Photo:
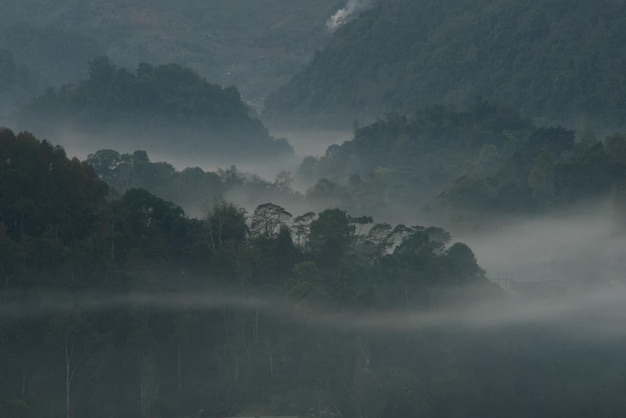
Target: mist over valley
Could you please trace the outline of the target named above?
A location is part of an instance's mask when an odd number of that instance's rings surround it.
[[[520,1],[300,0],[143,2],[114,0],[98,2],[5,0],[0,20],[0,417],[145,417],[198,418],[286,416],[304,418],[471,417],[613,417],[625,415],[626,281],[626,126],[622,72],[626,9],[617,2]]]

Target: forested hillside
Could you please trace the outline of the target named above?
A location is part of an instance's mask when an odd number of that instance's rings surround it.
[[[365,208],[370,213],[383,217],[426,216],[434,222],[459,227],[470,219],[487,221],[512,215],[536,215],[586,202],[612,200],[618,217],[622,219],[626,178],[626,134],[614,133],[597,139],[591,131],[575,132],[561,126],[541,127],[510,108],[483,101],[476,102],[464,111],[442,105],[422,108],[410,117],[390,114],[387,118],[356,129],[352,140],[329,147],[325,155],[319,158],[307,157],[296,174],[300,180],[315,183],[306,193],[310,199],[318,199],[347,208]]]
[[[152,162],[145,151],[122,153],[109,149],[99,150],[85,159],[113,189],[119,192],[138,187],[145,188],[161,197],[175,202],[195,214],[205,204],[220,196],[228,196],[249,209],[269,199],[291,208],[310,208],[314,210],[334,206],[350,211],[364,210],[380,219],[425,219],[458,231],[473,228],[512,216],[533,217],[591,202],[609,202],[618,228],[623,228],[626,196],[626,135],[620,131],[598,138],[590,131],[576,132],[560,126],[541,127],[515,110],[483,101],[478,101],[463,111],[442,105],[423,108],[410,117],[393,114],[372,124],[355,129],[352,140],[328,148],[324,156],[305,158],[293,174],[287,171],[277,173],[272,181],[240,170],[235,166],[207,172],[197,167],[177,170],[168,162]]]
[[[217,199],[224,197],[235,200],[237,204],[247,208],[253,208],[260,204],[270,201],[291,207],[306,207],[312,210],[321,206],[314,202],[305,200],[302,194],[293,189],[294,178],[289,172],[283,171],[277,174],[273,181],[266,180],[253,173],[243,172],[234,165],[227,168],[220,168],[214,171],[206,171],[198,167],[189,167],[179,170],[166,161],[153,162],[145,151],[138,150],[132,153],[122,153],[109,149],[104,149],[89,155],[85,161],[93,167],[97,175],[110,186],[114,193],[122,193],[134,188],[143,188],[164,199],[172,201],[184,208],[187,213],[197,215],[201,213],[201,209]]]
[[[205,418],[238,417],[357,418],[626,418],[626,263],[626,3],[614,0],[184,0],[2,0],[0,8],[0,418]],[[294,152],[287,139],[273,137],[267,127],[293,133],[294,144],[306,142],[302,127],[312,128],[328,144],[352,126],[352,137],[313,157]]]
[[[31,71],[39,73],[54,87],[84,77],[84,64],[99,55],[108,55],[116,62],[132,68],[141,62],[152,62],[162,64],[173,62],[190,67],[213,82],[223,85],[237,84],[246,99],[258,101],[281,84],[307,62],[315,49],[323,46],[330,37],[325,26],[327,18],[345,4],[336,0],[262,0],[251,2],[247,0],[214,0],[209,2],[196,0],[171,1],[107,0],[92,2],[80,2],[68,0],[4,0],[0,17],[0,47],[11,51],[18,61],[25,63]]]
[[[24,106],[16,116],[16,125],[37,132],[46,132],[49,137],[59,142],[69,136],[86,143],[103,144],[116,147],[132,145],[137,148],[165,151],[173,155],[205,154],[214,157],[236,156],[241,159],[291,154],[291,148],[285,141],[272,138],[259,120],[251,116],[251,110],[242,102],[238,90],[233,86],[225,88],[209,83],[192,70],[175,64],[155,66],[142,62],[134,73],[114,65],[104,56],[92,61],[89,66],[89,78],[63,87],[58,90],[49,89],[41,96]]]
[[[278,205],[266,202],[249,214],[232,203],[217,201],[198,219],[187,218],[180,208],[141,189],[131,189],[114,198],[89,165],[66,157],[63,148],[3,128],[0,132],[0,298],[0,414],[7,417],[199,417],[283,415],[326,417],[569,416],[618,416],[623,415],[623,341],[619,338],[582,340],[578,335],[596,330],[580,313],[538,326],[514,310],[496,311],[510,303],[507,297],[487,279],[468,245],[451,242],[451,236],[442,228],[375,223],[370,216],[352,216],[339,208],[294,216]]]
[[[623,75],[626,53],[626,6],[623,2],[586,0],[577,2],[566,0],[543,0],[531,2],[512,0],[469,1],[465,0],[436,1],[386,0],[336,32],[331,43],[314,57],[311,63],[268,100],[264,116],[268,121],[316,126],[349,126],[355,120],[369,122],[391,110],[410,115],[418,107],[440,103],[465,106],[479,96],[520,109],[525,115],[551,121],[561,121],[571,126],[597,125],[620,127],[626,123],[626,89]]]

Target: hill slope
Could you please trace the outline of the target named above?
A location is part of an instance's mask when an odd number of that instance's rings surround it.
[[[250,116],[249,108],[243,103],[235,87],[224,88],[208,82],[190,69],[174,64],[154,66],[146,63],[140,64],[134,73],[114,66],[105,56],[90,62],[89,78],[76,83],[63,86],[59,91],[50,89],[43,95],[30,103],[19,112],[17,126],[35,132],[47,132],[54,141],[65,142],[64,138],[75,136],[83,141],[91,142],[91,148],[96,148],[105,141],[107,146],[142,147],[149,150],[157,150],[175,155],[210,155],[214,157],[237,157],[241,160],[253,153],[255,158],[262,156],[291,155],[291,147],[283,140],[274,140],[259,120]]]
[[[309,60],[313,50],[322,47],[329,38],[325,25],[327,18],[343,5],[336,0],[260,0],[252,2],[248,0],[215,0],[211,1],[187,0],[177,2],[128,0],[106,0],[94,2],[79,2],[71,0],[4,0],[0,17],[0,47],[10,50],[18,60],[25,63],[33,70],[40,70],[55,84],[67,83],[81,77],[84,72],[84,63],[100,55],[107,55],[118,64],[132,67],[143,61],[159,63],[175,62],[192,68],[211,81],[225,85],[237,84],[247,99],[255,99],[263,96],[283,83],[304,64]]]
[[[463,0],[435,1],[387,0],[337,31],[330,45],[315,57],[309,65],[267,101],[265,117],[269,121],[297,119],[302,123],[347,126],[355,119],[369,121],[391,110],[407,113],[422,105],[440,103],[464,105],[480,96],[521,109],[527,116],[572,122],[588,119],[620,126],[626,121],[626,85],[622,71],[626,63],[626,4],[610,0],[573,2],[565,0],[526,2],[518,0],[482,0],[478,2]]]

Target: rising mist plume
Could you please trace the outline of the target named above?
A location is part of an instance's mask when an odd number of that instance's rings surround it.
[[[346,6],[338,11],[328,19],[327,23],[327,27],[329,31],[333,32],[336,30],[355,14],[366,9],[372,5],[372,0],[349,0]]]

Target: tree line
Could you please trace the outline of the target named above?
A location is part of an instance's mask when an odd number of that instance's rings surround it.
[[[333,332],[303,329],[300,334],[291,335],[299,325],[277,320],[259,307],[254,313],[226,308],[199,310],[181,308],[172,312],[141,303],[100,311],[89,307],[100,298],[130,296],[143,292],[163,292],[173,298],[185,292],[222,292],[280,298],[300,306],[324,306],[328,309],[388,309],[427,306],[440,296],[429,288],[468,285],[483,289],[484,297],[499,294],[487,280],[469,247],[460,243],[449,245],[450,237],[443,229],[375,224],[369,216],[354,217],[337,208],[293,217],[283,208],[270,202],[258,206],[249,218],[242,208],[220,199],[206,209],[201,218],[187,218],[181,208],[142,189],[131,189],[115,197],[89,164],[67,158],[63,149],[24,133],[2,129],[0,137],[1,252],[2,297],[0,407],[7,416],[194,416],[194,404],[211,416],[234,414],[267,398],[287,396],[297,374],[304,385],[321,385],[312,394],[273,406],[301,414],[314,405],[318,393],[327,407],[339,408],[323,373],[309,381],[307,368],[322,364],[323,351],[333,347],[350,355],[351,334],[338,334],[342,344],[325,347]],[[258,389],[262,381],[275,377],[271,392]],[[20,309],[33,305],[36,309],[20,314]],[[60,306],[54,299],[69,295]]]

